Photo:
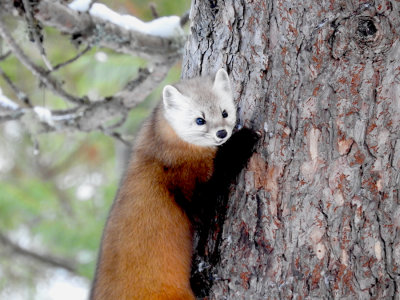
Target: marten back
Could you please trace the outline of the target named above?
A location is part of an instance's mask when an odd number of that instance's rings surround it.
[[[216,73],[215,79],[205,78],[196,79],[180,83],[176,87],[166,86],[163,91],[163,100],[144,124],[138,135],[132,158],[117,196],[114,202],[104,231],[96,273],[90,299],[195,299],[189,283],[192,247],[192,231],[191,224],[185,212],[176,201],[176,194],[190,202],[196,184],[205,182],[212,177],[217,146],[223,144],[231,135],[236,119],[236,110],[231,93],[228,75],[223,69]]]

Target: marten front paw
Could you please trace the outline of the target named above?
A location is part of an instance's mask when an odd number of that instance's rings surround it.
[[[254,146],[258,141],[261,137],[260,133],[254,130],[249,128],[243,127],[243,128],[236,132],[230,139],[234,138],[236,140],[233,142],[239,145],[242,144],[242,148],[244,144],[248,147],[245,148],[250,148],[250,146]]]
[[[260,135],[255,131],[251,129],[247,128],[243,128],[233,134],[231,138],[224,144],[219,148],[215,162],[217,169],[225,174],[231,174],[234,178],[246,164],[248,160],[251,156],[253,154],[256,143],[260,139]]]

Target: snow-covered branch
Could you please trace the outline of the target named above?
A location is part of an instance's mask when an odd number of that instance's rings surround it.
[[[187,15],[182,18],[175,16],[157,18],[150,22],[144,22],[133,16],[120,14],[99,3],[93,3],[89,0],[76,0],[68,5],[64,2],[51,0],[42,0],[35,3],[26,0],[20,1],[5,0],[0,2],[0,14],[11,13],[15,14],[17,10],[27,23],[28,31],[32,37],[48,70],[46,70],[34,62],[13,37],[4,19],[0,17],[0,36],[11,50],[0,58],[4,60],[13,55],[49,90],[66,101],[73,104],[72,108],[61,110],[52,110],[48,108],[33,105],[31,99],[12,82],[0,67],[0,74],[13,92],[15,101],[10,97],[0,94],[0,122],[8,120],[21,120],[33,132],[37,133],[69,130],[88,131],[99,130],[124,142],[124,138],[114,130],[124,123],[130,110],[140,103],[159,85],[175,62],[181,57],[185,38],[184,33],[181,26],[187,21]],[[103,99],[91,99],[87,96],[78,97],[66,90],[61,79],[55,78],[54,71],[76,61],[92,47],[104,47],[119,52],[144,58],[149,61],[149,67],[139,70],[138,76],[127,83],[123,89],[115,94]],[[41,25],[57,28],[60,32],[71,35],[71,41],[87,44],[86,48],[74,57],[57,66],[52,66],[46,55],[42,39],[41,29],[31,27],[39,21]],[[17,8],[14,3],[20,3]]]
[[[180,26],[180,18],[176,16],[159,18],[147,23],[144,22],[132,16],[119,14],[111,10],[104,5],[95,3],[91,8],[89,13],[80,7],[76,10],[62,4],[51,0],[42,0],[37,7],[35,17],[45,25],[54,27],[58,29],[62,32],[70,34],[88,44],[112,49],[118,52],[139,56],[154,61],[163,62],[167,59],[175,60],[181,57],[183,47],[185,40],[183,31]]]
[[[0,122],[5,121],[21,118],[20,117],[24,114],[22,109],[16,103],[5,96],[0,87]]]

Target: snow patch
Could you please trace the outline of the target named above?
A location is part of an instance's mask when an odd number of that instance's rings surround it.
[[[184,34],[180,24],[180,17],[176,16],[161,17],[149,22],[144,22],[133,16],[120,14],[107,7],[106,5],[99,3],[94,3],[89,10],[90,2],[90,0],[76,0],[68,5],[70,8],[80,12],[84,12],[89,11],[89,14],[122,27],[128,30],[134,30],[145,34],[167,38],[176,36],[180,36]]]
[[[162,37],[168,37],[179,36],[183,35],[183,31],[180,24],[180,17],[176,16],[171,16],[167,17],[163,17],[159,18],[147,23],[145,23],[147,27],[147,32],[148,34]]]
[[[0,89],[0,106],[7,109],[14,110],[16,110],[20,107],[16,104],[11,100],[4,95],[1,88]]]
[[[91,1],[92,0],[76,0],[74,1],[67,6],[72,9],[81,12],[86,12],[89,8]]]
[[[51,111],[47,108],[39,106],[37,106],[33,108],[34,111],[38,117],[40,121],[46,123],[51,126],[54,126],[54,122],[53,120]]]
[[[74,114],[57,115],[53,115],[52,118],[53,121],[63,121],[72,120],[78,116],[78,115],[74,113]]]

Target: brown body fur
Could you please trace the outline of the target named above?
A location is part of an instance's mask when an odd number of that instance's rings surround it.
[[[174,191],[179,190],[186,199],[190,199],[196,184],[207,181],[213,173],[213,162],[216,152],[216,147],[200,147],[185,142],[178,137],[163,116],[163,107],[161,103],[144,125],[139,134],[134,153],[123,183],[113,206],[104,232],[99,261],[91,297],[93,299],[176,299],[195,299],[189,283],[192,248],[192,229],[188,217],[174,199]]]

